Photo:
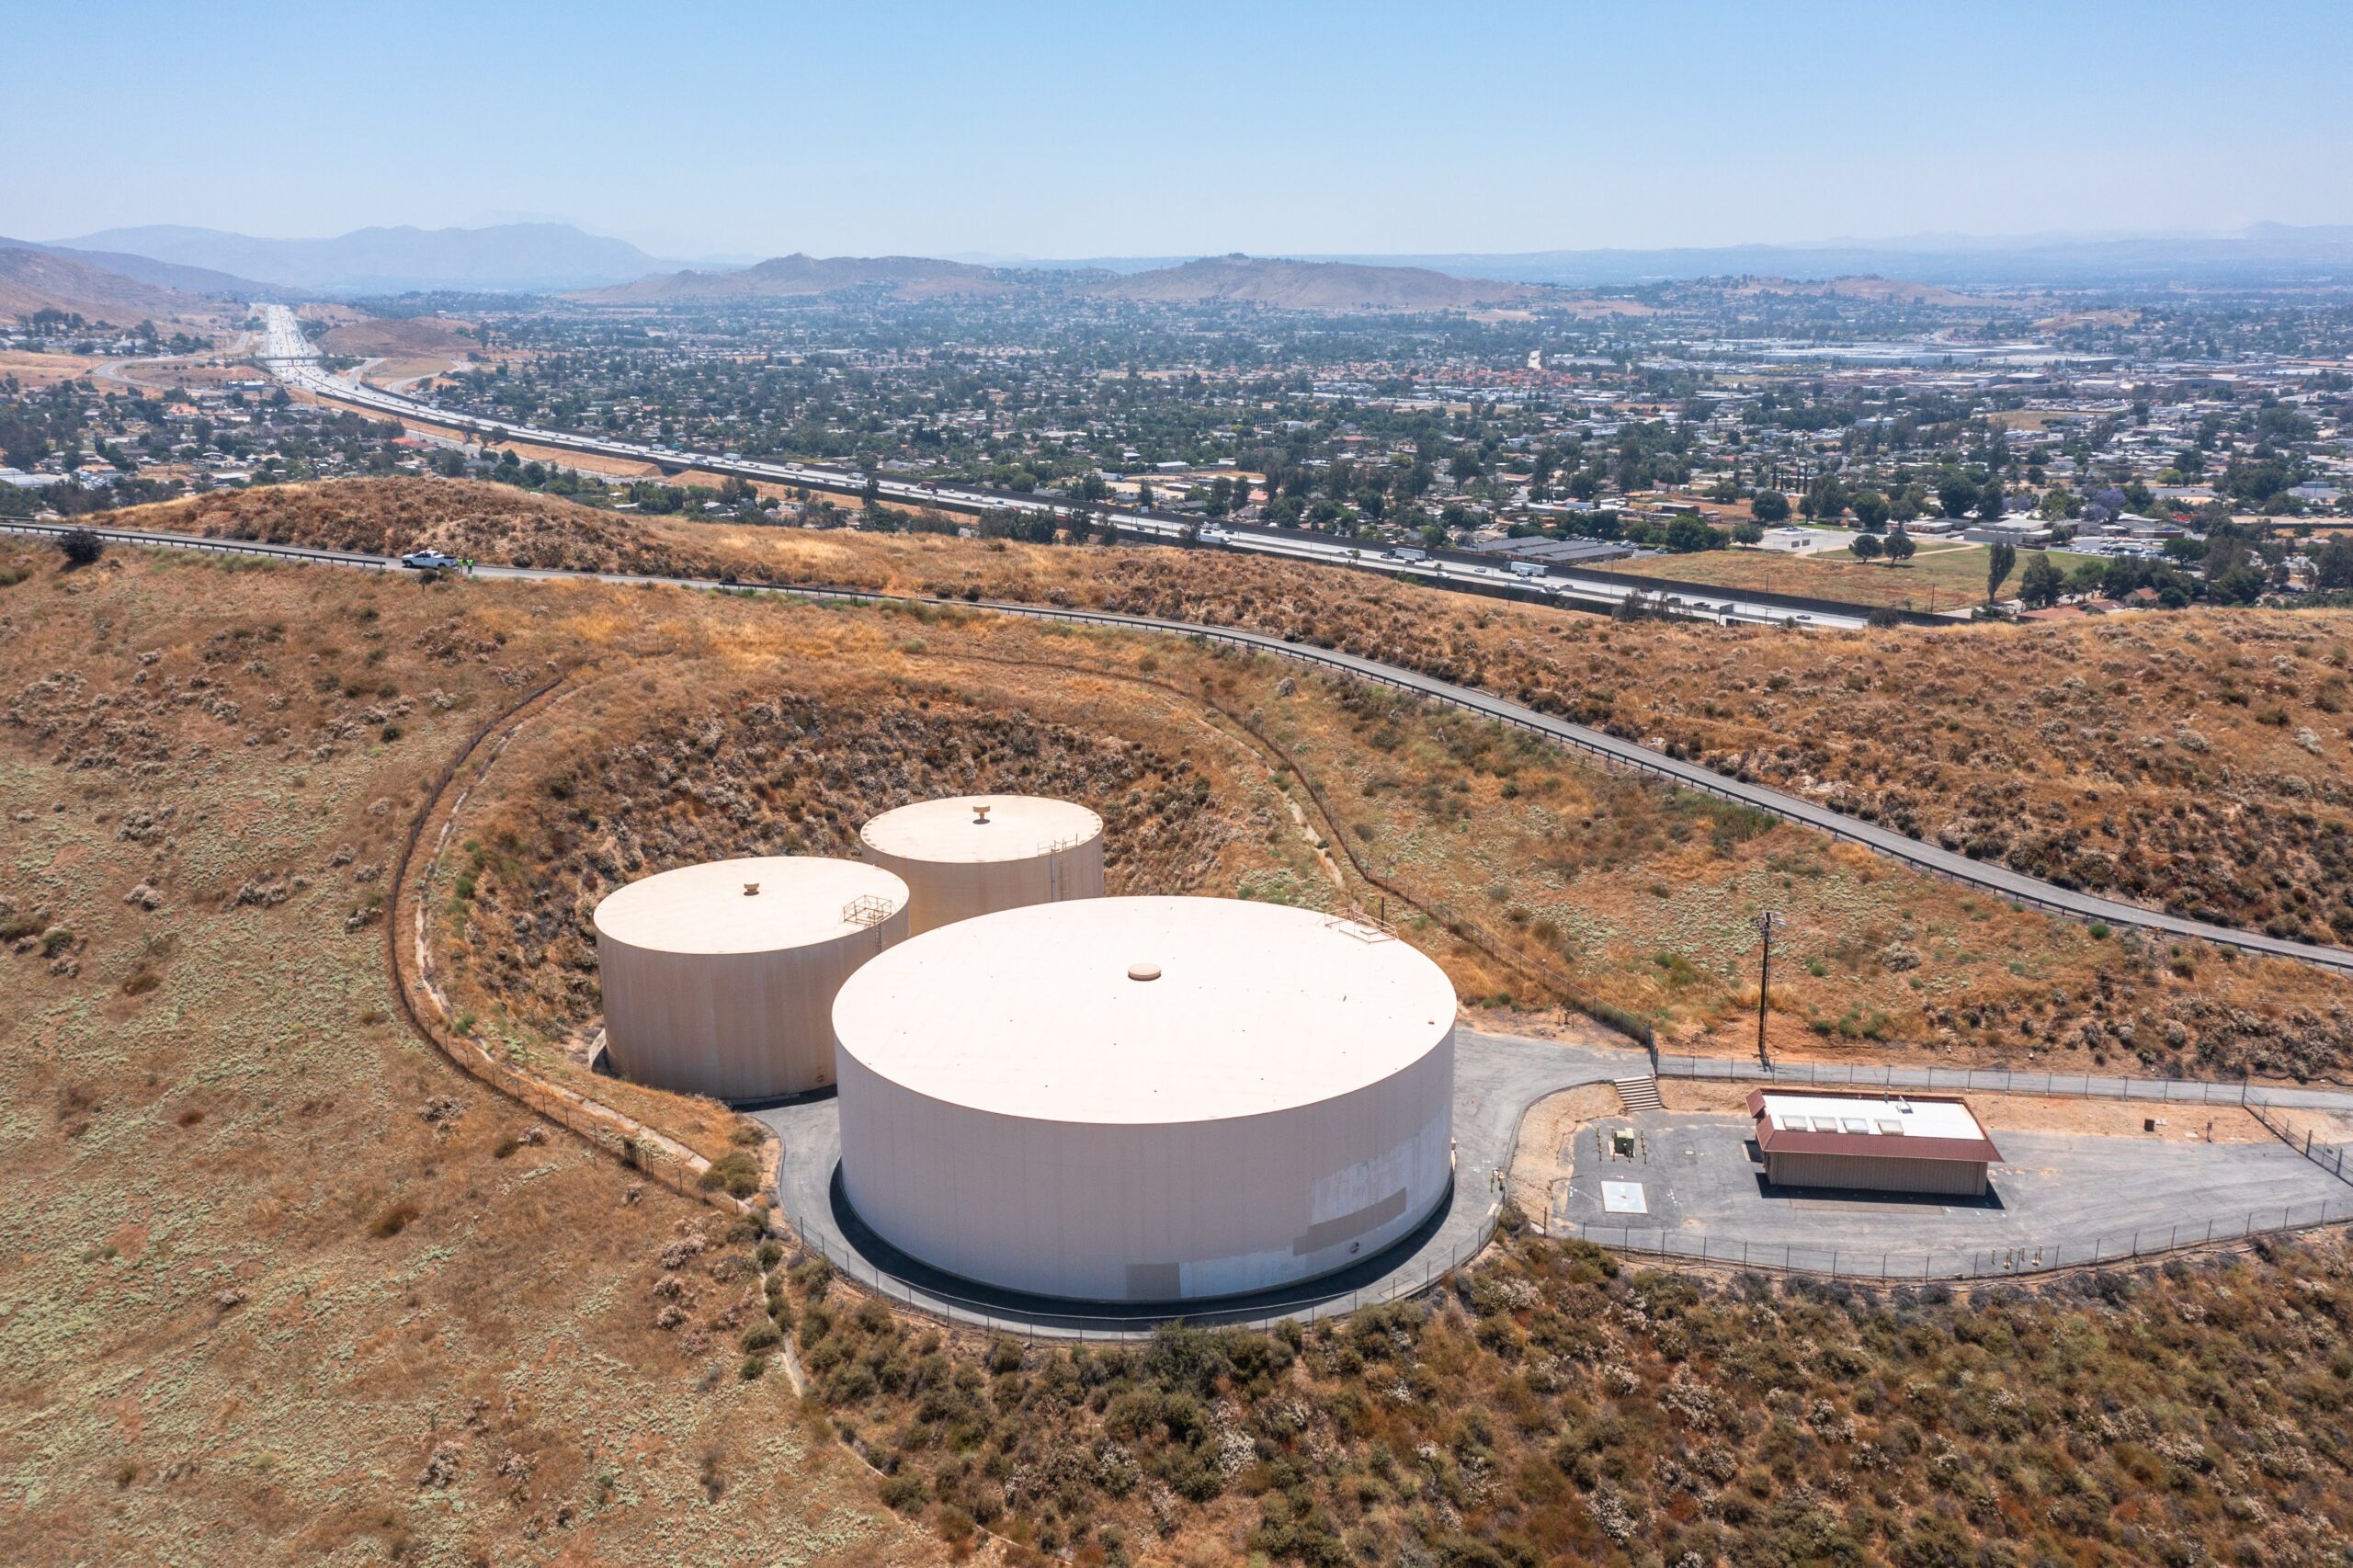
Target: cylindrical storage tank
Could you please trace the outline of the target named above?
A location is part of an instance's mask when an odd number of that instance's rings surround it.
[[[1117,898],[1001,911],[914,938],[870,962],[845,985],[835,1004],[843,1192],[858,1216],[895,1247],[938,1269],[991,1286],[1080,1301],[1176,1301],[1279,1289],[1370,1258],[1421,1224],[1450,1190],[1455,994],[1430,959],[1381,930],[1286,906],[1199,898]]]
[[[837,991],[856,969],[907,935],[908,889],[887,869],[856,861],[813,856],[731,859],[680,868],[634,881],[604,898],[594,912],[609,1060],[616,1072],[637,1083],[735,1102],[776,1098],[829,1085],[835,1073],[831,1010]]]
[[[899,875],[910,888],[911,935],[995,911],[1066,900],[1100,898],[1105,891],[1102,820],[1094,811],[1070,801],[1015,795],[976,795],[918,802],[883,813],[866,824],[860,835],[864,858]]]

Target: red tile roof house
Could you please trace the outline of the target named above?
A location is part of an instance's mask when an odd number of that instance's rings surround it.
[[[1831,1188],[1982,1199],[1988,1191],[1988,1167],[2002,1156],[1964,1101],[1954,1097],[1752,1089],[1746,1101],[1768,1182],[1777,1187]]]

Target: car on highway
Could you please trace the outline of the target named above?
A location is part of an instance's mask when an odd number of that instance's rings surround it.
[[[423,550],[405,553],[399,558],[399,563],[405,568],[421,571],[451,569],[460,564],[457,559],[434,550]]]

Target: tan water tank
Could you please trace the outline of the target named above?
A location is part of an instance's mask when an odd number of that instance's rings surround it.
[[[634,881],[604,898],[594,912],[609,1062],[620,1075],[650,1085],[739,1103],[777,1098],[829,1085],[835,1074],[831,1008],[839,987],[861,964],[908,935],[908,888],[897,876],[880,867],[846,859],[786,857],[735,859],[679,868]]]
[[[909,888],[911,935],[978,915],[1029,905],[1104,896],[1103,819],[1085,806],[1059,800],[1015,795],[976,795],[922,801],[886,812],[867,823],[860,835],[865,859],[903,878]]]
[[[990,915],[905,941],[851,977],[835,1002],[843,1194],[860,1219],[903,1252],[961,1278],[1039,1295],[1097,1301],[1183,1301],[1282,1288],[1375,1257],[1421,1225],[1450,1193],[1456,993],[1430,958],[1382,930],[1288,906],[1219,899],[1155,897],[1033,906]]]

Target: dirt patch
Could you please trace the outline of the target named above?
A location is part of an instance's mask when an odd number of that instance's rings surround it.
[[[34,353],[19,350],[0,350],[0,376],[12,377],[26,388],[42,388],[80,378],[112,361],[97,357],[56,353]]]
[[[1579,1129],[1593,1120],[1623,1114],[1625,1107],[1617,1090],[1610,1084],[1583,1085],[1546,1096],[1530,1108],[1521,1125],[1518,1142],[1509,1172],[1512,1195],[1524,1211],[1540,1217],[1550,1210],[1549,1192],[1553,1182],[1568,1179],[1574,1172],[1573,1142]]]
[[[354,358],[425,358],[444,364],[465,361],[481,344],[473,330],[463,323],[430,316],[409,318],[367,318],[336,326],[323,335],[319,346],[330,354]]]

